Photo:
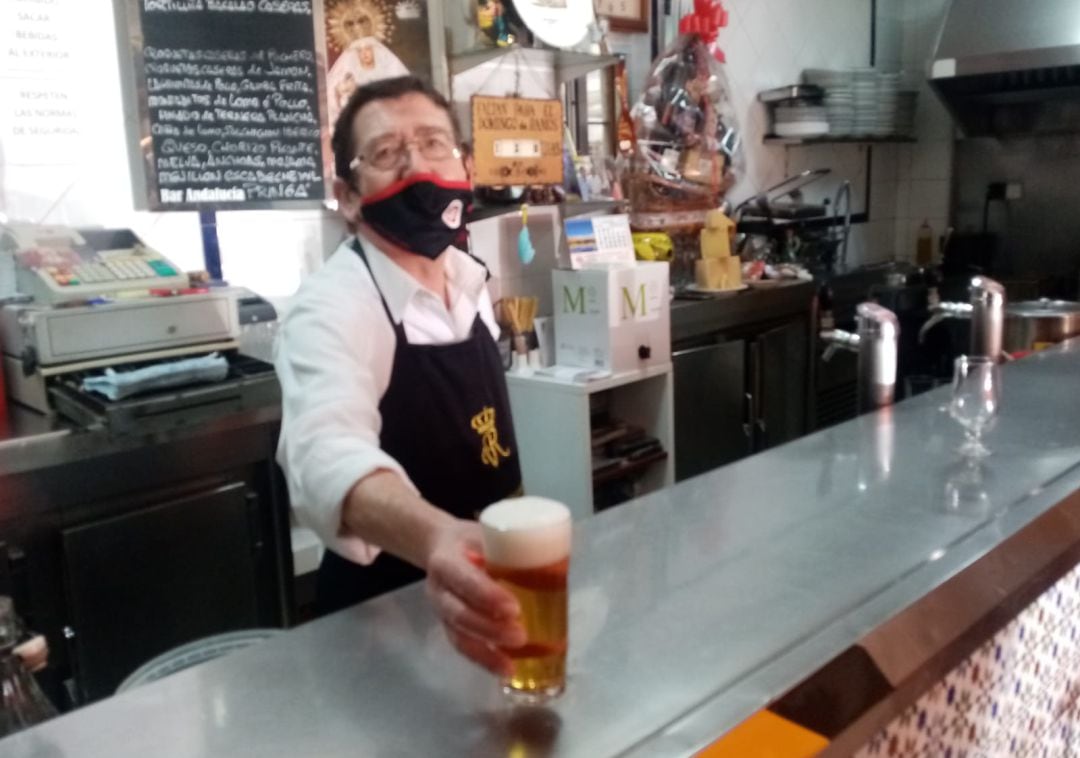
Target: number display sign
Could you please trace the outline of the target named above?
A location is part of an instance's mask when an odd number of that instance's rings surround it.
[[[474,162],[474,185],[481,186],[558,184],[563,183],[563,158],[562,151],[564,126],[562,105],[559,100],[548,100],[478,96],[472,97],[472,122]]]

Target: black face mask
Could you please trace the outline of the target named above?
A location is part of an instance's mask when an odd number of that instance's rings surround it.
[[[450,245],[464,249],[467,245],[466,214],[471,211],[473,196],[470,182],[446,180],[434,174],[414,174],[377,193],[361,198],[361,212],[363,221],[382,237],[404,250],[432,259],[436,258]]]

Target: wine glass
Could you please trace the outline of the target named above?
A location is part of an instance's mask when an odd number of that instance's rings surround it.
[[[951,416],[964,428],[966,440],[958,450],[964,457],[979,458],[987,456],[991,452],[981,443],[981,434],[992,424],[998,413],[1000,405],[1000,375],[995,361],[989,357],[977,356],[959,356],[955,362],[952,399],[949,410]]]

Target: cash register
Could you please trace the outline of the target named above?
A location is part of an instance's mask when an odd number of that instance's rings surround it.
[[[45,414],[59,413],[87,426],[107,426],[114,431],[151,431],[193,422],[272,400],[278,390],[271,365],[240,354],[239,291],[225,287],[193,287],[181,268],[147,245],[130,229],[74,229],[58,226],[8,224],[0,227],[0,252],[13,257],[17,295],[0,307],[0,345],[8,394],[19,403]],[[151,373],[162,375],[177,362],[215,353],[229,363],[223,380],[172,387],[159,380],[154,389],[115,400],[86,387],[94,384],[85,380],[111,372],[131,372],[152,367],[166,367]]]
[[[64,227],[15,224],[6,227],[15,244],[16,282],[18,291],[42,305],[53,305],[127,293],[148,293],[153,290],[179,289],[188,288],[188,277],[162,255],[147,246],[129,229],[97,229],[78,231]]]

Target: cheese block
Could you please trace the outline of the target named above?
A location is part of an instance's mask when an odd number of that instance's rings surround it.
[[[741,260],[737,257],[730,256],[725,258],[704,258],[695,262],[695,282],[699,288],[711,290],[724,290],[737,289],[742,286]]]
[[[732,244],[734,240],[736,224],[720,210],[712,210],[706,216],[706,227],[700,232],[700,243],[702,257],[708,259],[732,257]]]

